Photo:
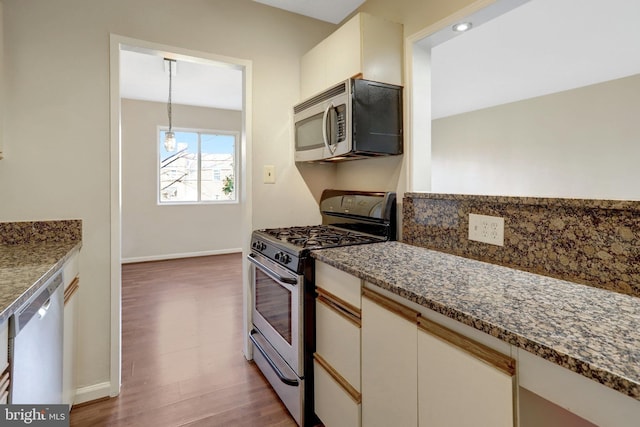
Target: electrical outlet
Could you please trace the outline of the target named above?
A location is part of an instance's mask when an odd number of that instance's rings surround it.
[[[263,175],[263,182],[266,184],[274,184],[275,182],[275,166],[271,165],[266,165],[264,166]]]
[[[468,238],[472,240],[495,245],[504,246],[504,218],[469,213],[469,229]]]

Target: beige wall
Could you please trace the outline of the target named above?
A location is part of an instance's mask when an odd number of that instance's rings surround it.
[[[405,38],[414,34],[443,19],[474,2],[470,0],[434,1],[408,0],[398,0],[391,2],[387,0],[368,0],[357,10],[381,17],[403,24]],[[342,188],[368,190],[376,190],[397,191],[400,195],[407,189],[405,156],[393,156],[383,158],[367,159],[341,163],[336,167],[336,186]],[[407,133],[410,123],[405,119],[405,134]],[[405,98],[409,89],[408,85],[405,81]],[[405,153],[407,150],[409,141],[405,138]],[[405,118],[408,117],[405,111]]]
[[[331,25],[271,8],[249,0],[191,0],[169,1],[145,0],[3,0],[6,93],[5,159],[0,162],[0,221],[70,218],[83,218],[83,246],[81,254],[83,285],[80,291],[78,375],[80,386],[92,386],[109,381],[110,311],[110,138],[109,33],[176,47],[245,59],[253,61],[253,175],[260,178],[263,164],[276,164],[279,181],[269,187],[256,180],[253,185],[254,227],[282,225],[294,222],[315,222],[319,217],[316,203],[292,159],[290,128],[290,108],[298,99],[299,57],[335,28]],[[282,209],[283,204],[294,198],[296,209]]]
[[[162,103],[123,99],[121,104],[122,140],[122,258],[126,261],[169,258],[185,255],[220,253],[237,250],[242,247],[241,223],[242,217],[240,203],[159,206],[157,202],[157,126],[166,124],[166,104]],[[173,104],[173,123],[176,128],[187,128],[208,130],[240,132],[242,127],[242,115],[240,111],[224,110]]]
[[[456,193],[608,199],[640,199],[640,188],[633,183],[640,182],[640,169],[636,166],[640,155],[640,122],[636,113],[640,110],[640,75],[454,116],[433,121],[432,136],[432,192]]]

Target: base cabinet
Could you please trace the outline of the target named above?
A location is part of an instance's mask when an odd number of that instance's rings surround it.
[[[315,411],[324,426],[375,427],[401,426],[442,427],[499,427],[516,426],[516,401],[515,359],[429,319],[392,294],[360,280],[353,276],[320,262],[316,262],[316,352],[314,356],[314,375]]]
[[[417,320],[418,314],[365,288],[363,292],[362,305],[362,425],[367,427],[406,426],[417,426]]]
[[[317,415],[321,420],[324,426],[331,427],[353,427],[361,425],[361,407],[360,394],[352,388],[350,390],[348,383],[334,370],[324,361],[316,355],[314,362],[314,377],[315,411]]]
[[[417,341],[418,345],[418,409],[419,426],[504,427],[517,425],[514,414],[515,366],[514,360],[468,339],[425,319],[420,318]]]
[[[63,270],[64,286],[64,321],[63,344],[62,403],[72,406],[75,400],[76,390],[76,377],[75,373],[77,340],[77,327],[78,305],[79,273],[78,260],[79,256],[77,252],[65,265]]]
[[[326,427],[342,426],[349,427],[361,425],[361,309],[361,281],[355,277],[322,263],[316,263],[316,350],[314,356],[314,395],[315,413]]]
[[[8,404],[8,399],[10,380],[10,369],[8,359],[8,321],[4,321],[0,326],[0,404]]]

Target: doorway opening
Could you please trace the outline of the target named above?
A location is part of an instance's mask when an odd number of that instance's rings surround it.
[[[111,35],[110,57],[111,150],[111,344],[109,396],[119,395],[121,380],[121,265],[127,258],[131,262],[217,254],[235,252],[246,252],[251,229],[251,61],[173,47],[115,35]],[[182,127],[222,135],[230,122],[234,122],[235,144],[232,162],[237,174],[233,182],[234,188],[233,200],[211,200],[206,203],[188,203],[161,206],[157,198],[162,150],[158,136],[164,132],[157,126],[163,126],[167,119],[169,87],[169,73],[164,68],[165,58],[178,62],[178,67],[171,70],[179,80],[181,64],[184,79],[179,93],[173,92],[173,119],[180,108],[184,111]],[[133,133],[134,138],[145,139],[140,145],[147,155],[141,155],[123,145],[123,135],[131,130],[124,116],[137,108],[148,111],[137,117],[147,116],[155,108],[157,114],[151,120],[161,120],[152,127],[150,137]],[[144,236],[130,240],[122,239],[125,229],[136,229],[135,217],[148,218],[143,228],[155,228],[153,234],[166,236],[169,230],[178,230],[171,239],[165,239],[166,246],[158,250],[158,242],[151,242],[150,249],[132,247],[132,242],[145,240]],[[131,176],[137,176],[146,182],[147,201],[152,200],[145,206],[136,206],[136,213],[131,215],[127,212],[127,223],[123,222],[123,205]],[[202,229],[215,234],[216,214],[234,218],[234,232],[233,243],[224,247],[214,247],[215,243],[226,239],[209,239],[205,236],[199,243],[189,236],[199,235]],[[223,104],[233,98],[222,94],[217,99],[223,103],[213,104],[211,90],[192,90],[187,86],[195,80],[211,85],[229,78],[236,79],[240,88],[232,104]],[[123,65],[154,69],[153,74],[132,82],[123,69]],[[248,279],[243,272],[243,300],[245,313],[248,306]],[[214,123],[210,126],[198,125],[193,119],[199,115],[207,123]],[[198,179],[202,177],[204,155],[198,162]],[[196,223],[198,228],[185,233],[185,223]],[[157,227],[148,225],[149,218],[160,218]],[[137,92],[135,96],[122,96],[125,90]],[[223,116],[217,123],[213,109]],[[180,147],[188,152],[189,143],[185,141]],[[182,163],[188,163],[188,156],[184,156]],[[203,217],[193,221],[192,215]],[[132,58],[138,62],[132,66]],[[202,81],[195,78],[199,73]],[[140,199],[134,195],[130,200]]]

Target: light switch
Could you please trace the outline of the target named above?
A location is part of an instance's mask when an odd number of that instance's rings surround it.
[[[266,165],[264,166],[263,177],[263,182],[266,184],[274,184],[275,182],[275,166],[271,165]]]

